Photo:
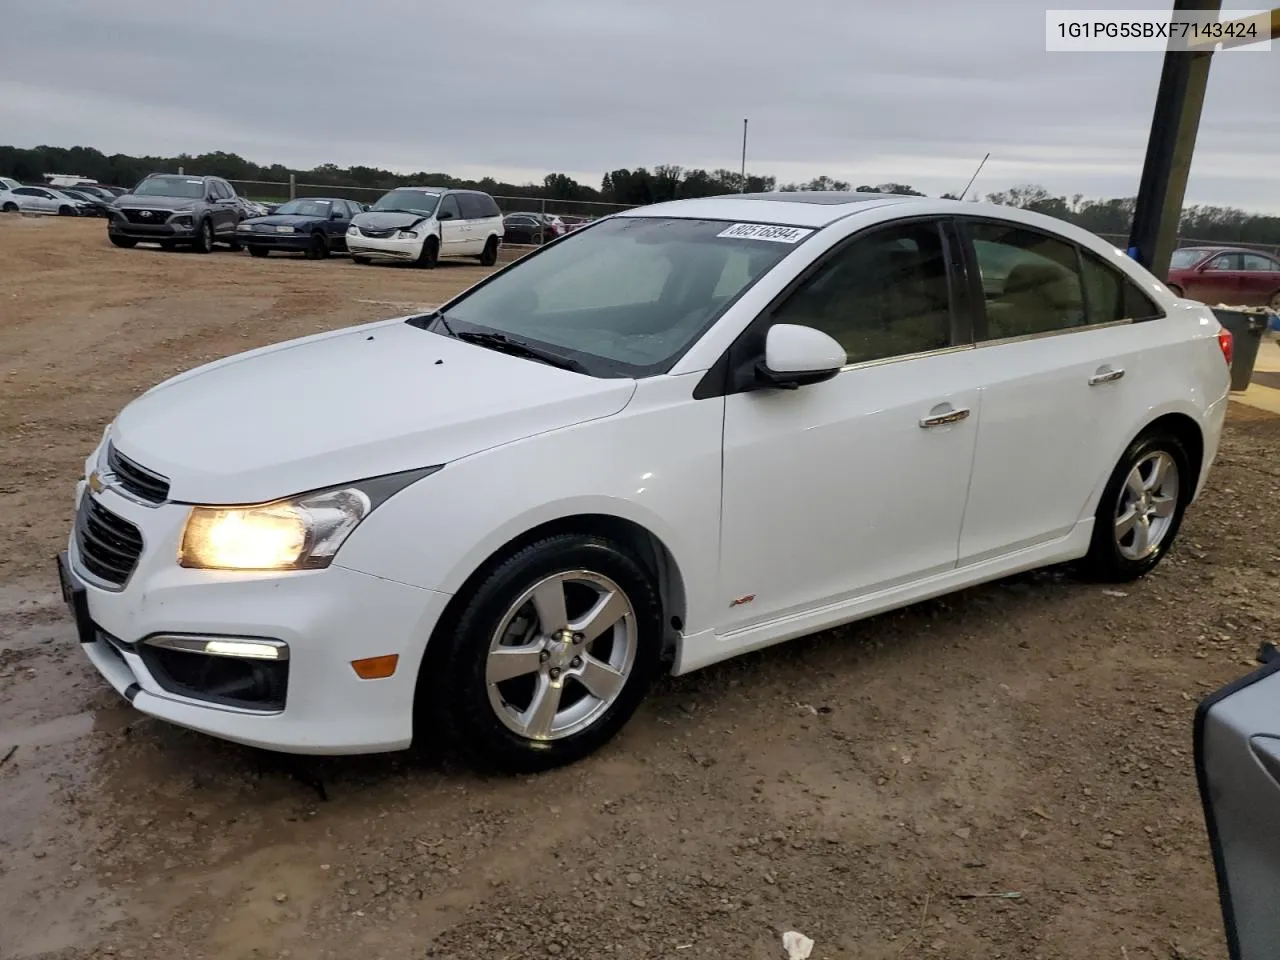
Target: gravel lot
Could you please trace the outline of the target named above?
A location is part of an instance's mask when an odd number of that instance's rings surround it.
[[[0,217],[0,786],[0,958],[236,958],[782,958],[781,932],[795,929],[816,940],[813,958],[1218,958],[1225,951],[1191,762],[1190,722],[1198,698],[1245,671],[1276,620],[1280,520],[1271,502],[1280,456],[1280,419],[1235,405],[1209,492],[1190,514],[1174,551],[1149,579],[1118,591],[1080,584],[1054,571],[1015,578],[664,682],[615,744],[583,764],[535,778],[485,779],[419,754],[299,762],[218,742],[136,715],[89,669],[55,595],[52,556],[67,536],[72,486],[102,427],[131,396],[178,370],[256,345],[432,305],[485,274],[478,266],[445,265],[433,272],[219,252],[211,256],[109,247],[102,223]]]

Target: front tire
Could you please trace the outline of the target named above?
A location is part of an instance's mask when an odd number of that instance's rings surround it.
[[[108,238],[113,245],[121,248],[130,249],[136,246],[137,241],[132,238],[111,235]]]
[[[351,259],[354,264],[361,265],[368,265],[371,263],[371,259],[367,257],[353,255]]]
[[[657,670],[662,648],[662,612],[650,572],[623,547],[603,537],[564,533],[528,545],[493,566],[434,634],[419,679],[417,737],[455,744],[480,764],[508,772],[535,772],[577,761],[598,749],[619,732],[641,702]]]
[[[201,222],[199,227],[197,237],[193,243],[193,250],[198,253],[205,254],[210,254],[213,250],[215,240],[212,222],[206,219]]]
[[[1078,566],[1085,578],[1103,582],[1128,582],[1142,577],[1155,567],[1173,543],[1196,484],[1185,447],[1177,437],[1164,433],[1150,433],[1141,436],[1130,446],[1115,469],[1105,488],[1095,515],[1094,529],[1089,552]]]
[[[479,261],[482,266],[489,267],[496,265],[498,255],[499,243],[497,236],[490,236],[486,242],[484,249],[479,258]]]
[[[267,257],[270,251],[266,248],[258,245],[250,245],[247,249],[251,256],[256,257]]]
[[[10,202],[6,202],[1,209],[6,213],[13,213],[18,212],[19,209],[16,203]]]
[[[77,214],[74,208],[64,205],[59,207],[58,212],[58,216],[76,216]]]
[[[323,259],[328,257],[330,252],[326,239],[322,233],[318,232],[313,234],[307,249],[304,254],[305,258],[315,260]]]
[[[432,236],[425,239],[419,256],[415,262],[416,266],[426,269],[431,269],[437,266],[439,258],[439,241],[437,237]]]

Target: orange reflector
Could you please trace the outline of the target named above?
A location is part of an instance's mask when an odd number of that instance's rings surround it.
[[[359,677],[366,680],[388,678],[395,673],[398,663],[398,654],[392,654],[352,661],[351,665]]]

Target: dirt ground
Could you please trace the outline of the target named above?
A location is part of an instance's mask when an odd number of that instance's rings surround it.
[[[1216,958],[1226,954],[1189,749],[1192,713],[1199,697],[1246,671],[1276,622],[1280,518],[1271,500],[1280,452],[1280,419],[1235,405],[1208,494],[1192,509],[1175,549],[1149,579],[1116,591],[1080,584],[1054,571],[1018,577],[663,682],[617,742],[581,765],[533,778],[488,779],[415,755],[298,761],[236,747],[140,717],[90,670],[57,597],[52,557],[67,536],[72,486],[103,426],[132,396],[179,369],[271,341],[413,310],[483,276],[481,267],[447,265],[434,272],[217,252],[211,256],[109,247],[102,223],[0,217],[0,943],[1,958],[514,958],[779,958],[787,929],[815,939],[814,958],[931,958]]]

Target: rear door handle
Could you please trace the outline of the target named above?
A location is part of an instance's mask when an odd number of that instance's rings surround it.
[[[953,408],[945,412],[930,415],[923,418],[919,421],[919,427],[926,428],[945,425],[962,421],[970,415],[970,409],[957,409]]]
[[[1092,376],[1089,380],[1089,386],[1102,384],[1119,380],[1124,376],[1125,372],[1123,368],[1117,368],[1113,369],[1108,367],[1101,369]]]

